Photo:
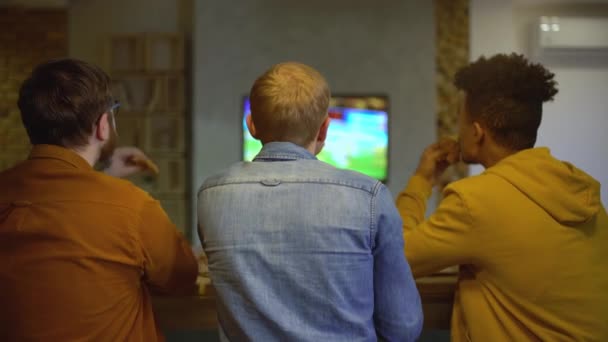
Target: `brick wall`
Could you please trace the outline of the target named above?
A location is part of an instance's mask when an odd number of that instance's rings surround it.
[[[17,107],[18,92],[21,84],[31,71],[34,66],[51,58],[67,56],[67,10],[59,9],[46,10],[40,9],[0,8],[0,72],[0,170],[6,169],[16,162],[25,158],[29,150],[29,141],[21,122],[19,111]]]

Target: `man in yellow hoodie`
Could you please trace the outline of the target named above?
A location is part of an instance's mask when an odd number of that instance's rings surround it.
[[[600,199],[600,184],[587,174],[569,163],[560,161],[551,156],[549,149],[534,147],[542,113],[542,104],[552,99],[557,92],[554,75],[540,65],[528,62],[523,56],[512,54],[480,59],[456,73],[455,84],[462,92],[464,99],[460,114],[460,156],[466,163],[479,163],[486,168],[482,174],[452,183],[445,188],[443,198],[436,211],[425,221],[426,202],[438,177],[452,161],[447,150],[438,144],[431,145],[423,153],[418,169],[403,192],[398,196],[397,205],[404,221],[405,253],[415,276],[425,276],[454,265],[461,265],[452,318],[452,341],[608,341],[608,217]]]

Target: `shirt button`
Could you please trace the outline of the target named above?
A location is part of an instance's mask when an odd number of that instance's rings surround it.
[[[266,186],[278,186],[281,182],[280,180],[276,179],[265,179],[261,181],[262,184]]]

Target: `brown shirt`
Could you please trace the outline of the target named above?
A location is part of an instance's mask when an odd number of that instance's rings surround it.
[[[197,274],[197,262],[189,246],[173,225],[157,201],[131,183],[97,172],[82,158],[70,150],[50,145],[35,145],[28,160],[0,174],[0,341],[154,341],[161,338],[155,325],[149,291],[175,292],[181,291],[194,285]]]

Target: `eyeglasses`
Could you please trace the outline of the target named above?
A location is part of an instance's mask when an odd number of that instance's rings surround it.
[[[114,115],[117,115],[119,111],[119,109],[121,105],[119,101],[114,101],[114,104],[110,107],[109,112],[110,112]]]
[[[115,132],[116,132],[116,123],[115,116],[118,114],[120,106],[120,102],[115,100],[113,105],[110,107],[109,112],[110,114],[111,112],[112,122],[112,126]]]
[[[100,115],[99,116],[96,121],[96,124],[99,124],[99,122],[104,113],[108,113],[111,118],[113,127],[116,127],[115,116],[118,114],[120,106],[120,102],[115,100],[108,110]]]
[[[103,115],[103,114],[108,113],[108,114],[111,118],[111,125],[116,135],[117,133],[117,128],[116,124],[115,117],[118,113],[120,106],[120,102],[115,100],[108,110],[100,115],[99,116],[94,124],[99,125],[100,120]]]

